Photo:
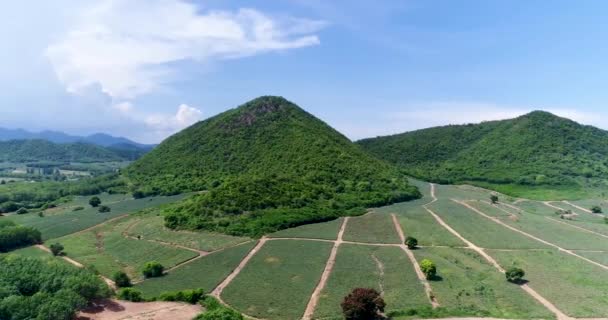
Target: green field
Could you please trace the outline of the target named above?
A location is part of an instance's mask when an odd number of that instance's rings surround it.
[[[235,279],[224,291],[222,296],[225,301],[238,310],[247,314],[258,318],[288,320],[301,318],[312,293],[320,278],[333,244],[324,242],[296,240],[276,240],[267,242]]]
[[[439,279],[430,283],[436,297],[442,308],[449,309],[451,314],[462,316],[472,316],[523,319],[532,318],[552,318],[552,314],[517,286],[506,281],[504,276],[500,273],[473,250],[452,248],[426,248],[414,251],[417,260],[430,259],[437,265]]]
[[[608,313],[608,271],[577,258],[554,250],[545,251],[522,251],[516,252],[490,251],[491,255],[497,259],[501,265],[506,266],[516,265],[524,269],[530,286],[558,307],[569,316],[576,317],[605,317]]]
[[[337,235],[344,220],[344,218],[341,218],[327,222],[310,224],[288,229],[286,229],[270,234],[269,237],[274,238],[307,238],[320,239],[333,240],[337,239]]]
[[[252,241],[213,253],[177,268],[161,278],[156,278],[148,279],[136,285],[136,288],[142,290],[145,296],[150,298],[159,296],[162,292],[201,288],[206,292],[211,292],[223,279],[227,277],[254,246],[256,242]]]
[[[327,285],[321,294],[315,315],[319,319],[342,319],[340,305],[343,298],[354,288],[360,287],[367,288],[373,288],[384,294],[384,299],[387,304],[387,312],[403,311],[425,307],[430,307],[430,303],[410,261],[403,250],[397,247],[375,247],[344,244],[339,249],[335,265]]]
[[[375,213],[369,213],[363,216],[350,218],[347,224],[343,237],[345,241],[373,243],[400,243],[400,239],[390,215],[379,214]]]

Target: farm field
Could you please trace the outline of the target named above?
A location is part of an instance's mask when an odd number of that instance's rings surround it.
[[[400,243],[399,237],[396,231],[390,215],[377,214],[372,212],[362,216],[349,218],[346,230],[344,234],[344,240],[347,241],[374,243]]]
[[[327,222],[311,224],[300,226],[293,228],[283,230],[270,234],[269,237],[274,238],[308,238],[317,239],[336,240],[340,227],[345,219],[344,218],[340,218],[335,220]]]
[[[289,320],[301,318],[311,295],[321,275],[332,247],[330,243],[315,241],[293,240],[278,240],[274,241],[268,241],[234,280],[223,292],[222,297],[226,302],[240,311],[257,318]]]
[[[410,261],[403,250],[397,247],[378,247],[344,244],[340,248],[336,259],[336,263],[326,288],[322,291],[315,317],[321,319],[342,319],[340,305],[343,298],[355,287],[374,288],[383,294],[388,307],[386,312],[405,312],[411,309],[430,308],[430,303]]]

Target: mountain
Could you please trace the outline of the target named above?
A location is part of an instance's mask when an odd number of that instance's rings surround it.
[[[91,144],[79,142],[73,143],[56,144],[45,140],[12,140],[8,141],[0,141],[0,162],[38,162],[42,161],[65,162],[98,162],[117,161],[134,160],[142,156],[143,151],[138,151],[107,148]]]
[[[176,228],[198,228],[243,235],[256,235],[309,222],[329,220],[345,214],[365,212],[363,207],[372,207],[419,197],[419,191],[408,183],[404,175],[392,166],[369,155],[337,131],[282,97],[264,96],[196,124],[170,137],[124,171],[137,190],[136,195],[208,190],[168,210],[166,225]]]
[[[547,112],[537,111],[513,119],[476,124],[443,126],[389,136],[360,140],[358,144],[376,157],[399,166],[415,177],[443,183],[458,183],[465,182],[494,187],[504,191],[531,188],[562,188],[570,190],[587,186],[603,186],[608,178],[608,132],[591,126],[582,125],[568,119],[559,117]]]
[[[138,148],[148,150],[152,149],[154,145],[141,144],[122,137],[116,137],[102,133],[98,133],[87,136],[79,136],[69,135],[62,132],[54,131],[31,132],[21,129],[10,129],[0,128],[0,141],[19,140],[46,140],[55,143],[59,143],[63,144],[80,142],[93,144],[106,147],[112,146],[122,148],[126,146],[134,146]]]

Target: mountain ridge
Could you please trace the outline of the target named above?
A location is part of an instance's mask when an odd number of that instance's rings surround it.
[[[96,133],[85,136],[71,135],[60,131],[46,130],[38,132],[34,132],[19,128],[17,129],[0,128],[0,141],[19,140],[46,140],[51,142],[60,144],[65,143],[76,143],[78,142],[89,143],[105,147],[120,146],[120,145],[127,146],[125,145],[135,146],[142,149],[151,149],[156,145],[139,143],[123,137],[117,137],[103,133]]]

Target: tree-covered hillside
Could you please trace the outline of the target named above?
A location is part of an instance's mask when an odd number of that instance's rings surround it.
[[[97,162],[114,161],[135,160],[148,150],[141,150],[125,149],[120,147],[112,148],[107,148],[91,144],[83,143],[76,143],[58,144],[43,140],[11,140],[9,141],[0,141],[0,162],[27,162],[46,161],[69,162]]]
[[[417,189],[408,184],[403,174],[393,167],[369,155],[345,137],[318,119],[283,98],[269,96],[260,98],[196,124],[169,138],[148,154],[125,170],[125,174],[133,183],[138,194],[168,194],[187,191],[208,191],[171,208],[166,218],[167,224],[172,227],[200,228],[238,234],[255,235],[308,222],[328,220],[352,211],[362,212],[362,208],[411,199],[419,196]]]
[[[357,143],[372,154],[379,158],[400,166],[413,176],[428,180],[445,183],[471,182],[493,186],[507,185],[556,188],[595,185],[603,185],[608,176],[608,132],[594,127],[581,125],[573,121],[555,116],[546,112],[537,111],[514,119],[465,125],[456,125],[432,128],[390,136],[362,140]]]

